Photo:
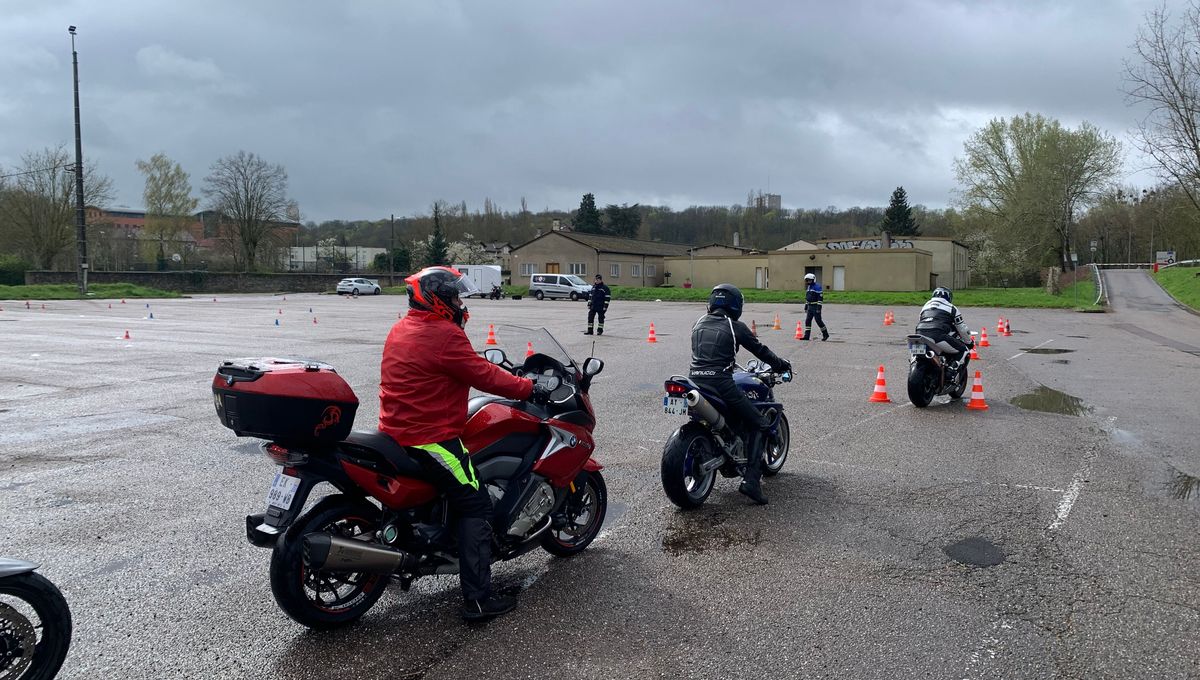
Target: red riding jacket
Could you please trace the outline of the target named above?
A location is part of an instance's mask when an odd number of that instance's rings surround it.
[[[393,326],[384,345],[381,370],[379,430],[389,435],[401,446],[424,445],[458,438],[465,429],[469,388],[512,399],[528,399],[533,389],[532,381],[514,376],[475,353],[463,329],[436,314],[411,309],[408,314]]]

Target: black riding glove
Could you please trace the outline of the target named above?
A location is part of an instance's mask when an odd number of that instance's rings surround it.
[[[789,360],[783,360],[773,368],[776,373],[791,373],[793,369]]]
[[[538,382],[534,382],[533,389],[529,398],[530,402],[538,404],[545,404],[549,402],[552,391],[548,386]]]

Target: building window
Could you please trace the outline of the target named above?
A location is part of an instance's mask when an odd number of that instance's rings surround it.
[[[620,264],[610,264],[610,272],[609,276],[612,278],[620,278],[620,271],[621,267]]]
[[[520,276],[531,276],[534,272],[534,263],[522,263],[520,266]]]
[[[631,267],[631,278],[641,278],[641,266],[638,264],[632,264]]]
[[[569,263],[569,274],[580,276],[585,276],[587,272],[586,269],[586,263]]]
[[[646,277],[656,277],[656,265],[646,265],[645,270],[646,268]]]

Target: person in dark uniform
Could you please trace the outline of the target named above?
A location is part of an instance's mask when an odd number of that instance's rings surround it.
[[[709,296],[708,313],[696,322],[691,333],[692,357],[689,376],[696,384],[720,397],[728,406],[730,421],[746,435],[747,466],[738,490],[761,505],[769,501],[761,490],[762,449],[770,422],[736,385],[732,377],[738,350],[744,347],[778,373],[791,372],[791,363],[781,358],[760,342],[746,325],[738,320],[742,312],[744,300],[740,289],[730,284],[720,284],[713,288]]]
[[[594,283],[588,299],[588,327],[584,334],[593,335],[593,327],[598,315],[598,323],[595,327],[595,335],[603,335],[605,317],[611,298],[611,291],[604,283],[601,275],[597,273],[594,279]]]
[[[820,284],[816,282],[815,274],[809,273],[805,275],[806,293],[806,301],[805,308],[806,314],[805,329],[802,340],[810,340],[812,323],[814,319],[822,332],[822,341],[828,340],[829,334],[828,330],[822,319],[823,290]]]

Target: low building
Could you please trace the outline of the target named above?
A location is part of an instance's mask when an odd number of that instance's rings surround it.
[[[731,283],[742,288],[803,291],[805,274],[811,273],[829,290],[917,291],[930,289],[933,284],[931,273],[933,258],[930,252],[918,249],[866,250],[836,250],[815,248],[803,250],[778,250],[763,254],[734,256],[671,257],[664,260],[672,281],[690,280],[695,288],[709,288],[720,283]]]
[[[893,237],[885,233],[878,237],[862,239],[823,239],[816,242],[815,247],[824,249],[845,251],[850,250],[915,249],[928,251],[933,257],[932,271],[936,276],[936,285],[946,286],[957,289],[970,287],[970,272],[967,246],[949,237]],[[789,250],[800,244],[810,247],[814,245],[807,242],[799,242],[783,247]]]
[[[601,274],[608,285],[650,287],[662,285],[667,278],[663,259],[673,256],[686,256],[689,247],[685,245],[569,231],[553,230],[511,249],[509,256],[513,283],[517,285],[527,284],[530,276],[536,273],[553,273],[574,274],[588,280],[597,273]]]

